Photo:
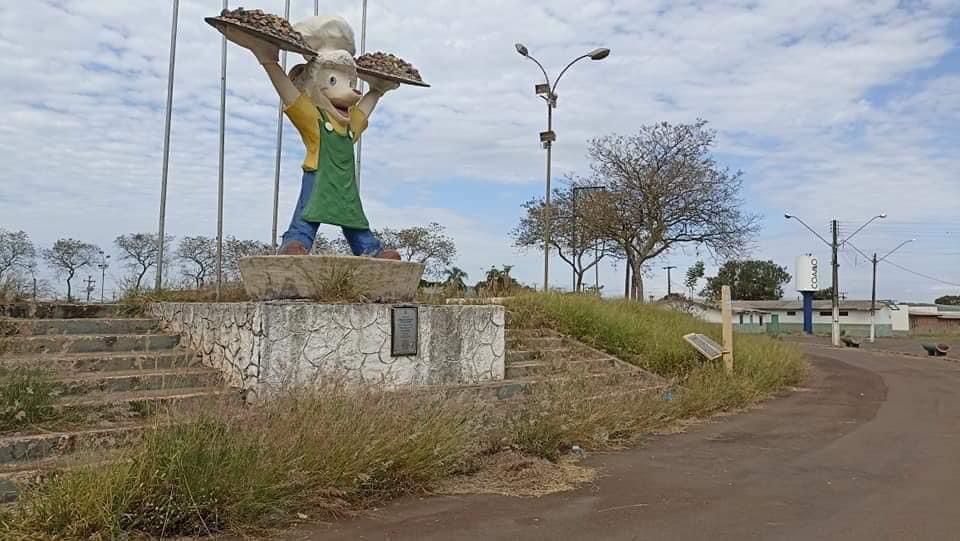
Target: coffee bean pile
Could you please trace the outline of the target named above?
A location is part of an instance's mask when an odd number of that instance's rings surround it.
[[[423,80],[419,72],[413,65],[394,55],[381,52],[363,54],[355,60],[358,67],[388,75],[391,75],[422,82]]]
[[[241,7],[234,10],[223,10],[220,15],[221,18],[233,21],[242,24],[283,40],[310,50],[309,46],[304,40],[302,34],[295,30],[289,22],[282,17],[264,12],[258,9],[247,10]]]

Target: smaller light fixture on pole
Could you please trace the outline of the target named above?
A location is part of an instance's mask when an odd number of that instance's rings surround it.
[[[535,85],[535,93],[547,102],[547,130],[540,133],[540,140],[546,151],[546,181],[544,215],[544,291],[549,291],[549,257],[551,237],[551,181],[552,145],[556,138],[552,124],[553,111],[557,104],[557,95],[556,90],[559,82],[568,69],[582,59],[601,60],[609,56],[611,50],[607,48],[598,48],[576,58],[569,62],[560,73],[555,81],[551,83],[549,75],[541,63],[529,53],[529,49],[521,43],[516,43],[515,48],[518,54],[529,59],[537,65],[543,74],[545,83]]]

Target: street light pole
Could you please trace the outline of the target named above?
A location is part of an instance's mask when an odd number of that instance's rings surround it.
[[[671,273],[672,269],[678,268],[675,266],[667,266],[663,269],[667,271],[667,296],[669,297],[672,293]]]
[[[827,240],[800,218],[789,213],[784,213],[785,219],[795,219],[822,241],[831,248],[832,262],[832,320],[831,329],[832,345],[840,346],[839,300],[838,271],[839,267],[838,258],[838,251],[840,247],[848,242],[857,234],[877,219],[884,219],[888,216],[884,212],[873,217],[842,241],[839,240],[839,223],[837,219],[831,220],[831,229],[832,241]]]
[[[101,249],[98,254],[101,256],[101,262],[97,265],[101,272],[101,290],[100,301],[102,305],[104,302],[104,295],[105,275],[105,271],[109,266],[107,262],[110,258],[110,255],[105,255]]]
[[[549,291],[549,259],[551,236],[551,189],[552,143],[557,139],[552,127],[552,111],[556,107],[557,99],[556,89],[559,82],[566,71],[577,62],[584,59],[601,60],[610,55],[610,48],[598,48],[576,58],[566,65],[555,81],[551,84],[550,78],[542,64],[535,58],[529,54],[527,47],[520,43],[515,43],[515,49],[519,54],[537,64],[544,76],[545,83],[536,85],[535,90],[537,95],[544,99],[547,105],[547,131],[540,133],[540,139],[546,151],[546,181],[544,217],[544,273],[543,288],[544,292]]]

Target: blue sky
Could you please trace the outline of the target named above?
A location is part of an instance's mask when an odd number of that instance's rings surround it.
[[[536,136],[545,124],[543,103],[532,94],[540,72],[512,50],[520,40],[554,73],[573,57],[601,44],[614,50],[606,61],[580,63],[565,76],[556,113],[555,179],[587,170],[586,140],[609,133],[629,134],[644,122],[708,120],[720,134],[717,157],[725,165],[743,170],[748,209],[765,217],[752,255],[791,267],[795,255],[809,251],[829,255],[810,233],[781,215],[789,209],[825,234],[829,219],[839,218],[848,232],[880,211],[890,214],[853,240],[862,251],[882,253],[910,237],[918,239],[890,260],[941,281],[960,284],[960,154],[960,6],[954,1],[839,0],[744,2],[570,0],[467,3],[436,0],[369,1],[368,49],[396,52],[417,65],[433,88],[404,88],[388,95],[374,116],[364,144],[362,192],[372,225],[400,227],[436,221],[446,225],[459,246],[458,264],[478,280],[489,265],[512,264],[519,280],[537,284],[543,268],[539,254],[516,252],[508,237],[527,198],[542,196],[544,157]],[[107,248],[118,233],[156,230],[171,2],[108,0],[7,2],[0,6],[0,115],[0,227],[27,230],[38,244],[48,245],[61,236],[80,238]],[[220,10],[220,1],[181,1],[167,225],[173,235],[215,235],[220,36],[201,19]],[[229,47],[226,232],[240,237],[270,240],[276,96],[249,53]],[[922,301],[960,289],[886,265],[880,272],[880,296]],[[285,223],[297,194],[302,148],[293,129],[286,126],[279,221]],[[841,288],[856,298],[870,295],[870,269],[852,249],[841,257]],[[679,274],[695,259],[693,250],[679,250],[654,263],[647,281],[649,294],[665,294],[664,265],[677,265]],[[359,1],[320,1],[322,13],[343,15],[359,29]],[[600,278],[610,293],[622,290],[622,266],[603,265]],[[313,1],[292,0],[293,21],[312,15]],[[242,5],[280,14],[283,0],[260,0]],[[558,259],[553,262],[553,285],[567,286],[569,274]]]

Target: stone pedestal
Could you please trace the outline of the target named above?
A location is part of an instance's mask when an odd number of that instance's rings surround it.
[[[243,258],[240,262],[240,270],[244,287],[249,297],[258,300],[297,299],[310,299],[322,302],[353,301],[386,302],[408,302],[414,300],[425,266],[419,263],[350,256],[325,256],[260,256]]]
[[[152,305],[152,314],[162,320],[167,329],[181,334],[181,343],[199,354],[204,365],[219,369],[229,384],[262,396],[289,389],[331,382],[374,384],[393,387],[409,385],[452,385],[477,384],[500,380],[504,378],[504,308],[500,306],[448,306],[418,305],[416,355],[391,356],[391,304],[325,304],[309,302],[276,301],[237,303],[163,303]]]

